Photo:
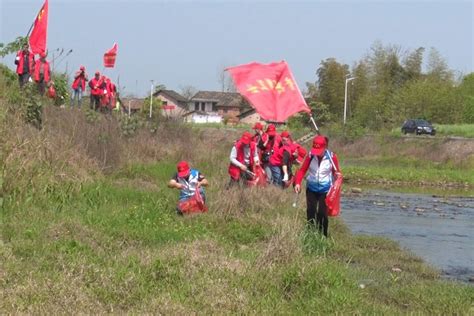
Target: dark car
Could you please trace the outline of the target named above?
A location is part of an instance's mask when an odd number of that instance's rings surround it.
[[[410,120],[406,120],[402,126],[401,130],[403,134],[411,133],[415,133],[417,135],[425,134],[434,135],[436,134],[436,130],[431,123],[425,120],[421,119],[408,119]]]

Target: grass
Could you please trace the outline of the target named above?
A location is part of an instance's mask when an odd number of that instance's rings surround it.
[[[400,249],[396,243],[381,238],[351,235],[339,219],[331,220],[330,239],[325,239],[313,230],[304,228],[304,211],[300,209],[295,213],[294,209],[283,203],[273,208],[257,212],[223,214],[212,208],[208,214],[191,217],[176,217],[174,210],[177,192],[164,188],[172,166],[167,163],[126,167],[101,180],[84,185],[72,194],[58,188],[55,195],[66,195],[61,199],[50,200],[46,197],[22,203],[7,198],[1,217],[0,270],[0,309],[5,312],[97,313],[101,312],[162,313],[212,313],[216,312],[262,314],[307,314],[316,311],[323,313],[395,313],[426,312],[438,314],[453,313],[469,313],[474,288],[438,279],[438,273],[424,264],[420,259]],[[209,188],[209,200],[219,200],[218,190]],[[393,267],[401,268],[401,272],[392,272]],[[263,194],[262,199],[272,199]]]
[[[82,112],[45,108],[45,127],[40,132],[9,117],[0,124],[2,140],[2,207],[0,211],[0,310],[6,314],[148,313],[159,314],[405,314],[472,314],[474,287],[440,279],[438,272],[390,240],[366,236],[353,236],[340,219],[330,219],[329,240],[305,226],[305,210],[292,208],[293,192],[272,188],[223,190],[227,180],[228,147],[240,132],[229,130],[197,130],[162,123],[155,132],[139,131],[134,138],[122,138],[114,121],[105,117],[89,123]],[[208,177],[210,184],[207,193],[210,211],[199,216],[184,217],[174,214],[178,193],[165,185],[174,172],[175,162],[187,158]],[[367,165],[368,158],[358,160],[345,153],[341,156],[360,168],[370,168],[372,177],[377,177],[384,164],[406,167],[412,162],[377,158]],[[351,169],[349,162],[343,169],[350,175],[364,169]],[[419,164],[410,170],[421,169]]]

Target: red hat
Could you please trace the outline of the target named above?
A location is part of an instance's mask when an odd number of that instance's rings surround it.
[[[252,129],[257,130],[263,130],[263,126],[260,122],[256,122]]]
[[[275,136],[276,134],[276,130],[275,125],[271,124],[269,125],[268,126],[266,132],[269,136]]]
[[[252,138],[252,134],[249,132],[247,131],[243,133],[240,140],[243,144],[250,144]]]
[[[84,66],[80,66],[80,70],[85,70],[85,67]]]
[[[100,76],[100,72],[98,71],[96,71],[95,74],[95,76]]]
[[[41,58],[46,58],[47,54],[45,52],[41,52],[40,55]]]
[[[190,168],[188,162],[184,161],[180,161],[177,165],[178,177],[184,177],[188,176],[190,172]]]
[[[290,138],[291,136],[289,132],[290,131],[284,130],[286,131],[284,131],[279,135],[283,138]]]
[[[311,151],[312,154],[316,156],[320,156],[325,150],[327,146],[327,144],[326,137],[322,135],[317,135],[313,140],[313,145]]]

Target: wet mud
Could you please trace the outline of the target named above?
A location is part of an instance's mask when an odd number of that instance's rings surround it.
[[[444,196],[421,194],[412,194],[373,190],[367,191],[363,190],[362,193],[345,193],[341,200],[341,217],[350,228],[353,233],[383,236],[398,241],[400,245],[424,259],[427,263],[441,270],[443,277],[471,283],[474,281],[474,196]]]

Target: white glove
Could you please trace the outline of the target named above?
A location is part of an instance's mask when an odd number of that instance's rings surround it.
[[[288,180],[288,174],[285,174],[282,181],[285,182],[289,181]]]

